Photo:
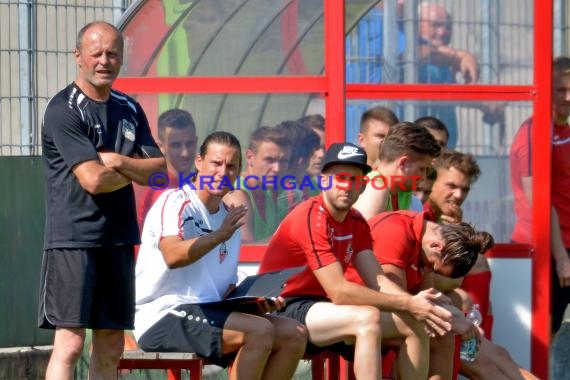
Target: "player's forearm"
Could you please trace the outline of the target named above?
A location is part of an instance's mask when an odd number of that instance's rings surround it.
[[[422,61],[426,61],[436,65],[445,66],[457,66],[461,58],[463,51],[455,49],[449,46],[442,45],[438,46],[425,44],[420,46],[420,58]]]
[[[165,238],[160,242],[159,246],[166,264],[171,269],[184,267],[193,263],[200,259],[217,246],[221,244],[225,241],[223,237],[215,231],[206,235],[187,240],[181,240],[175,237],[169,237]],[[171,239],[168,241],[164,240],[166,239]]]
[[[151,158],[145,159],[133,158],[125,156],[121,156],[122,158],[119,163],[120,164],[113,168],[136,183],[143,186],[147,186],[149,177],[154,173],[159,172],[166,172],[166,162],[164,158]]]
[[[375,306],[384,311],[407,311],[411,297],[408,293],[393,294],[384,292],[380,292],[349,281],[348,281],[343,285],[338,287],[334,293],[329,295],[333,303],[341,305],[366,305]]]
[[[106,170],[102,171],[99,177],[98,185],[92,194],[104,193],[108,193],[113,192],[122,188],[126,186],[131,183],[130,179],[119,172],[114,170],[105,168]]]
[[[556,262],[563,262],[569,260],[568,256],[562,237],[561,233],[559,220],[558,215],[556,209],[552,206],[551,213],[551,249],[552,255]]]
[[[83,189],[89,193],[94,195],[102,193],[109,193],[120,189],[131,183],[131,180],[117,171],[102,165],[98,160],[91,160],[78,164],[73,168],[73,172]]]

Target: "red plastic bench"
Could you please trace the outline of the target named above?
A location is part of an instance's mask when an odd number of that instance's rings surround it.
[[[182,369],[190,371],[190,380],[202,380],[202,368],[207,362],[194,353],[154,352],[145,352],[141,350],[125,350],[117,367],[118,371],[126,370],[162,369],[167,371],[168,380],[181,380]],[[317,380],[340,380],[340,357],[335,354],[325,352],[316,356],[306,357],[307,360],[311,360],[312,379]]]

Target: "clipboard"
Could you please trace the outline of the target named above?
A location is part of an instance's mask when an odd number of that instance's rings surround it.
[[[307,266],[299,266],[277,271],[254,275],[246,277],[224,300],[212,303],[219,307],[225,308],[233,311],[259,315],[261,312],[259,304],[265,301],[271,302],[271,299],[279,296],[285,286],[288,279],[294,275],[304,270]]]
[[[248,276],[225,298],[226,301],[234,299],[254,297],[256,298],[263,297],[269,298],[279,296],[285,286],[288,279],[294,275],[302,271],[307,267],[304,266],[299,266],[277,271]]]

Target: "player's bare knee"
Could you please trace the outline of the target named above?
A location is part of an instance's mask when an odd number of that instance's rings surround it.
[[[408,313],[395,313],[394,318],[399,321],[397,324],[399,330],[402,335],[407,337],[410,336],[417,336],[420,340],[424,341],[429,342],[429,337],[426,332],[422,324]]]
[[[275,340],[275,344],[282,347],[286,347],[292,350],[298,350],[303,353],[308,339],[308,332],[306,327],[293,319],[283,318],[278,321],[276,326],[274,324],[276,333]]]
[[[99,355],[103,357],[119,358],[123,351],[124,347],[124,334],[122,330],[93,330],[93,350]]]
[[[68,363],[76,363],[79,358],[81,357],[83,349],[83,340],[79,343],[73,339],[71,339],[67,342],[65,342],[65,345],[61,345],[58,347],[54,347],[53,355],[57,356],[61,360]]]
[[[378,308],[367,306],[358,306],[355,310],[355,316],[353,322],[355,327],[356,335],[363,335],[370,336],[372,335],[380,337],[381,335],[380,321],[381,317],[381,314]]]
[[[273,325],[269,320],[261,319],[255,322],[255,328],[247,332],[246,337],[246,343],[250,345],[254,345],[257,347],[262,348],[268,351],[272,350],[276,333],[275,329]]]

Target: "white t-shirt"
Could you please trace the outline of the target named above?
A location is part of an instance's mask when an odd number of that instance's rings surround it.
[[[164,316],[168,311],[181,304],[212,302],[221,300],[229,285],[237,282],[237,270],[241,238],[241,231],[237,230],[228,241],[217,246],[197,261],[185,267],[173,269],[168,269],[158,246],[160,239],[167,236],[179,236],[186,240],[207,234],[219,228],[228,212],[223,203],[215,214],[210,214],[198,197],[196,191],[185,185],[182,189],[174,189],[163,193],[148,212],[143,229],[141,245],[136,264],[136,297],[135,334],[137,340],[150,327]]]

